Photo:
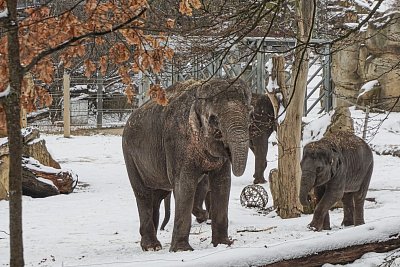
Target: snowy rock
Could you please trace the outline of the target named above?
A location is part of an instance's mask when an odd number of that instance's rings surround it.
[[[400,74],[400,68],[398,64],[400,60],[400,12],[391,12],[384,15],[370,23],[366,32],[361,32],[351,37],[352,43],[341,42],[334,47],[336,51],[333,56],[332,69],[332,78],[335,85],[335,92],[338,96],[337,102],[337,106],[349,106],[357,101],[359,105],[364,105],[374,103],[374,107],[382,109],[389,110],[396,104],[393,111],[400,111],[400,104],[396,103],[396,99],[400,94],[400,81],[398,78]],[[361,87],[371,80],[377,80],[381,86],[376,92],[370,92],[371,95],[364,95],[361,102],[357,94],[364,91]]]

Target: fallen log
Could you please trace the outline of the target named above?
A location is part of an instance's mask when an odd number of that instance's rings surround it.
[[[35,159],[31,157],[27,158],[25,156],[22,160],[22,167],[25,174],[23,178],[23,189],[29,192],[36,192],[35,195],[43,195],[43,197],[56,194],[67,194],[72,192],[76,186],[78,181],[77,176],[71,172],[66,170],[58,169],[44,165]],[[56,189],[57,193],[54,193],[54,188]],[[31,181],[36,178],[35,182]],[[29,188],[25,188],[25,186],[29,186]],[[41,189],[43,192],[39,193]]]
[[[67,194],[72,192],[76,186],[78,181],[77,177],[78,176],[69,171],[61,169],[60,164],[52,158],[51,154],[48,152],[45,140],[41,138],[38,130],[30,128],[25,128],[21,131],[23,139],[22,180],[22,184],[23,194],[29,196],[37,198],[51,196],[59,194]],[[9,192],[8,191],[9,183],[8,179],[9,171],[9,157],[8,138],[0,138],[0,200],[4,199],[8,199]]]
[[[358,259],[363,255],[370,252],[382,253],[391,251],[395,249],[400,248],[400,234],[393,234],[385,238],[386,237],[382,237],[382,240],[363,244],[349,246],[347,247],[330,250],[326,250],[303,256],[291,259],[287,259],[276,262],[269,264],[263,265],[261,266],[276,267],[281,267],[304,266],[312,267],[315,266],[320,266],[327,263],[334,264],[345,264],[353,262]]]
[[[35,198],[42,198],[56,195],[60,194],[57,188],[53,185],[39,180],[29,169],[23,167],[22,172],[22,183],[23,195],[29,196]]]

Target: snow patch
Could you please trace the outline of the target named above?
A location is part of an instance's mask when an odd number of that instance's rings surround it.
[[[4,18],[7,17],[9,13],[8,14],[8,10],[6,7],[4,10],[0,11],[0,18]]]

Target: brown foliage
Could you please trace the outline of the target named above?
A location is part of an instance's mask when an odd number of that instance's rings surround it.
[[[168,104],[168,99],[166,98],[166,94],[165,90],[159,85],[157,84],[151,86],[149,92],[148,91],[149,96],[159,104],[165,106]]]
[[[100,45],[106,42],[105,35],[112,34],[116,36],[115,40],[110,49],[98,57],[96,62],[87,58],[84,62],[85,74],[89,78],[98,68],[104,76],[109,62],[119,66],[118,71],[127,87],[127,92],[134,92],[129,89],[132,74],[140,70],[145,70],[156,73],[161,71],[165,59],[171,59],[174,51],[169,47],[163,44],[166,40],[162,35],[150,35],[145,33],[144,24],[148,2],[143,0],[106,1],[85,0],[83,6],[78,6],[55,15],[49,7],[45,5],[24,10],[25,18],[19,22],[20,58],[24,73],[29,71],[35,80],[48,84],[53,83],[55,65],[50,56],[56,52],[64,67],[69,69],[74,59],[78,59],[91,52],[89,48],[93,49],[93,44]],[[22,82],[22,97],[23,106],[30,111],[36,109],[34,104],[38,99],[41,103],[49,104],[51,99],[44,93],[44,89],[36,86],[34,90],[26,88],[28,82]],[[7,39],[4,35],[0,40],[0,92],[5,90],[9,82],[8,74]],[[181,13],[190,15],[193,8],[200,8],[200,0],[182,0],[180,7]],[[174,25],[174,20],[169,19],[165,22],[171,29]],[[0,11],[6,7],[5,1],[0,0]],[[156,94],[161,103],[167,103],[162,98],[162,94]],[[81,7],[80,13],[75,11]],[[157,90],[153,92],[163,92]]]

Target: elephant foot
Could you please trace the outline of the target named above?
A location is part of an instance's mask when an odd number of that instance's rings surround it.
[[[331,230],[331,229],[330,225],[324,225],[322,229],[325,230]]]
[[[323,230],[323,224],[319,224],[313,221],[308,225],[308,227],[309,229],[314,231],[318,231],[318,232]]]
[[[141,242],[141,246],[143,251],[158,251],[162,249],[161,243],[156,239],[156,240],[151,241],[147,239],[147,240],[142,238]]]
[[[194,250],[190,245],[188,242],[178,242],[180,243],[171,244],[171,247],[169,251],[172,252],[188,251],[192,251]]]
[[[253,184],[264,184],[268,181],[264,180],[266,179],[262,177],[263,178],[255,178],[253,182]]]
[[[223,238],[212,238],[212,242],[211,242],[215,248],[217,246],[220,244],[225,244],[229,246],[233,244],[234,242],[235,241],[229,238],[230,237],[227,237]]]
[[[354,224],[356,226],[365,224],[365,221],[363,220],[356,220]]]
[[[208,220],[209,216],[208,212],[205,210],[199,210],[197,211],[193,211],[193,215],[196,217],[196,221],[199,223],[202,223]]]
[[[350,226],[354,225],[354,222],[351,220],[343,220],[341,224],[341,225],[347,227],[345,226]]]

